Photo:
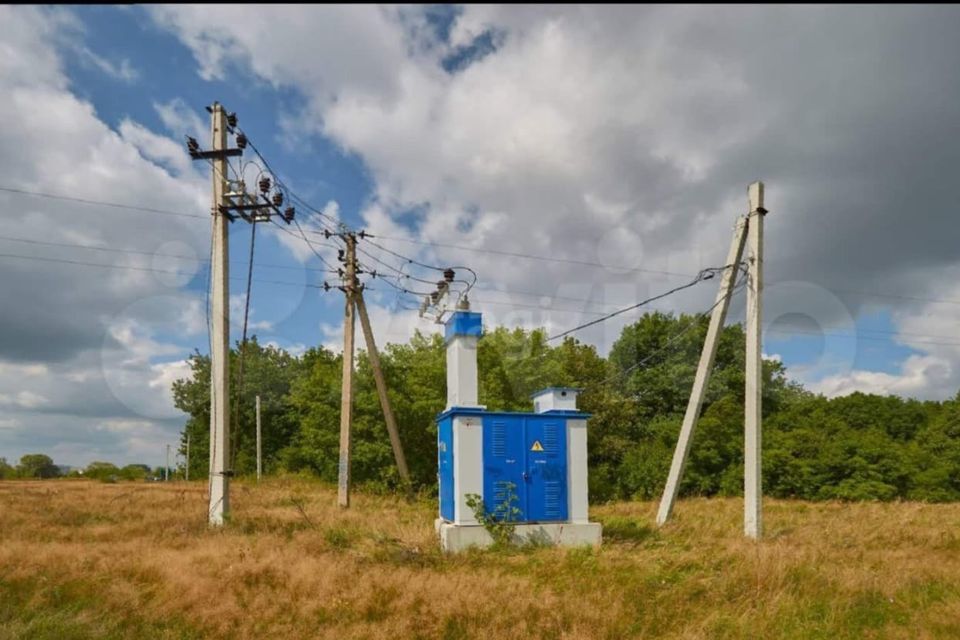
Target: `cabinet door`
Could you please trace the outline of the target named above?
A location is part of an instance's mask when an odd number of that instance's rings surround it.
[[[438,422],[438,471],[440,506],[440,516],[448,521],[453,521],[455,517],[454,475],[453,444],[453,419],[450,415]]]
[[[526,420],[525,430],[526,468],[525,476],[527,507],[525,512],[529,521],[541,522],[564,521],[568,520],[566,425],[564,420],[556,419],[535,418]]]
[[[513,416],[490,416],[484,418],[483,429],[484,501],[487,512],[496,514],[500,520],[507,516],[513,521],[527,521],[527,483],[524,478],[526,466],[526,459],[524,447],[524,427],[522,418]],[[520,509],[520,514],[510,513],[514,507]],[[510,501],[511,495],[516,496],[515,500]]]

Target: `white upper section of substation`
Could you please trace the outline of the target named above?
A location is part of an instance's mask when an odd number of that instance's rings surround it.
[[[580,390],[575,388],[563,387],[551,387],[538,391],[532,395],[534,406],[534,413],[544,413],[550,411],[577,411],[577,397]]]

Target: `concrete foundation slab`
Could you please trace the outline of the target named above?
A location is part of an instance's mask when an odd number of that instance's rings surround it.
[[[542,524],[516,524],[514,532],[514,543],[520,545],[527,543],[550,544],[565,546],[599,546],[602,538],[602,525],[598,523],[546,523]],[[457,525],[438,518],[435,522],[435,529],[439,537],[442,549],[446,552],[455,553],[463,551],[471,547],[483,548],[493,545],[493,539],[482,525]]]

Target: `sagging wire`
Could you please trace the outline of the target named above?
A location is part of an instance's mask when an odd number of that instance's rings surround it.
[[[713,278],[716,274],[721,273],[727,269],[743,265],[732,264],[721,267],[711,267],[703,269],[689,282],[657,295],[620,309],[547,338],[545,341],[549,342],[605,321],[609,319],[659,300],[694,286],[700,283]]]

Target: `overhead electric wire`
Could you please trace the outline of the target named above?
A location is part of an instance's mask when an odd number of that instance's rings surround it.
[[[407,262],[421,267],[443,272],[447,269],[460,269],[468,271],[472,275],[474,279],[471,286],[477,282],[477,273],[472,269],[464,265],[444,267],[425,263],[391,250],[370,239],[372,237],[377,237],[366,233],[363,239],[370,244],[393,256],[401,259]]]
[[[695,274],[646,269],[642,268],[612,265],[601,263],[579,260],[527,254],[516,252],[443,243],[378,235],[372,236],[382,240],[406,242],[415,244],[483,253],[535,260],[573,264],[582,266],[601,267],[613,270],[629,272],[639,272],[680,277],[691,277]]]
[[[426,292],[411,290],[397,283],[392,282],[390,278],[384,277],[379,279],[380,280],[402,293],[419,296],[429,296],[436,292],[434,291]]]
[[[411,280],[431,285],[437,285],[437,281],[418,277],[403,272],[402,269],[383,260],[359,247],[357,247],[357,251],[376,261],[379,264],[395,272],[399,284],[400,278]],[[469,291],[473,284],[461,279],[455,279],[451,282],[463,284],[466,288],[464,292]],[[368,266],[363,265],[368,272],[373,272]]]
[[[706,280],[713,278],[716,273],[721,272],[725,269],[740,266],[738,265],[725,265],[727,266],[716,268],[707,268],[700,271],[694,279],[687,283],[671,289],[665,292],[610,313],[604,315],[604,316],[549,337],[545,340],[549,342],[617,316],[694,286]]]
[[[353,233],[347,225],[312,205],[289,188],[260,151],[249,135],[240,126],[234,126],[234,130],[246,136],[247,144],[263,164],[265,169],[273,176],[274,182],[282,191],[286,192],[291,201],[302,206],[319,217],[319,223],[324,229],[322,235],[327,238],[336,237],[342,232]],[[457,291],[458,298],[464,296],[477,281],[477,275],[474,270],[466,266],[441,267],[429,264],[393,251],[371,241],[372,245],[410,264],[442,272],[448,269],[465,270],[473,276],[473,281],[453,280],[461,283],[466,287],[464,291]],[[357,249],[372,259],[398,274],[396,285],[386,276],[380,278],[399,291],[419,295],[431,295],[425,292],[416,292],[401,285],[400,277],[432,285],[437,284],[432,280],[424,279],[404,272],[400,269],[359,248]],[[297,224],[300,234],[311,249],[325,264],[332,267],[315,249],[306,236],[303,229]],[[367,234],[361,232],[355,235],[361,239],[369,241]],[[365,269],[376,277],[376,271],[364,265]],[[329,221],[334,227],[327,226],[324,220]],[[322,234],[319,232],[310,230],[309,233]]]
[[[709,315],[718,306],[743,289],[746,283],[746,276],[742,276],[731,289],[727,295],[716,301],[706,310],[694,315],[689,321],[686,327],[672,336],[662,345],[632,365],[600,381],[588,384],[581,388],[583,392],[608,384],[636,370],[667,350],[695,327],[701,319]]]
[[[287,193],[291,199],[297,200],[303,206],[314,213],[329,220],[336,225],[344,225],[339,221],[324,213],[320,210],[314,207],[300,197],[282,181],[278,173],[274,171],[267,160],[257,147],[249,135],[243,130],[238,125],[235,129],[246,136],[248,145],[254,152],[274,178],[274,182],[281,186]]]
[[[249,258],[249,263],[242,329],[242,335],[240,346],[238,366],[237,386],[234,396],[234,424],[239,427],[240,406],[244,392],[244,371],[250,304],[252,288],[252,280],[256,231],[256,219],[251,224],[251,232]],[[234,468],[239,440],[239,429],[235,428],[232,435],[230,468]]]
[[[106,264],[56,258],[0,253],[0,259],[5,258],[27,260],[83,266],[157,273],[161,273],[193,278],[198,274],[194,273],[130,265]],[[254,282],[287,286],[302,286],[312,288],[323,288],[309,283],[302,283],[254,278]],[[231,280],[243,279],[236,277],[230,277]]]
[[[18,194],[72,202],[116,208],[143,212],[148,213],[154,213],[195,218],[205,218],[209,216],[201,214],[194,214],[169,210],[146,207],[135,205],[88,199],[66,196],[15,188],[0,186],[0,191]]]
[[[163,252],[128,249],[71,243],[45,241],[0,235],[0,240],[36,245],[83,249],[114,253],[174,258],[205,263],[209,263],[211,260],[187,255],[163,253]],[[257,267],[291,270],[302,270],[328,272],[330,270],[288,265],[281,265],[266,263],[258,263]],[[231,261],[232,264],[247,264],[243,261]]]
[[[601,311],[594,311],[587,309],[564,309],[540,306],[536,305],[519,303],[504,301],[494,301],[483,299],[473,299],[479,305],[486,305],[526,308],[538,310],[546,312],[581,314],[600,316],[606,315],[607,312]]]
[[[336,273],[339,273],[339,269],[335,267],[323,257],[310,241],[307,238],[303,230],[298,221],[294,219],[293,222],[300,233],[300,237],[307,245],[318,259],[325,265],[331,269]],[[277,226],[281,226],[280,224],[274,221]]]
[[[897,341],[898,335],[908,335],[912,337],[923,338],[941,338],[946,336],[937,336],[921,334],[897,334],[891,331],[891,335],[885,337],[877,336],[861,335],[858,333],[835,333],[799,330],[793,329],[781,329],[771,328],[766,331],[767,334],[796,335],[807,335],[819,337],[831,337],[869,341],[878,342],[897,342],[909,348],[914,344],[918,344],[936,346],[960,346],[960,342],[944,342],[933,340],[923,340]]]

